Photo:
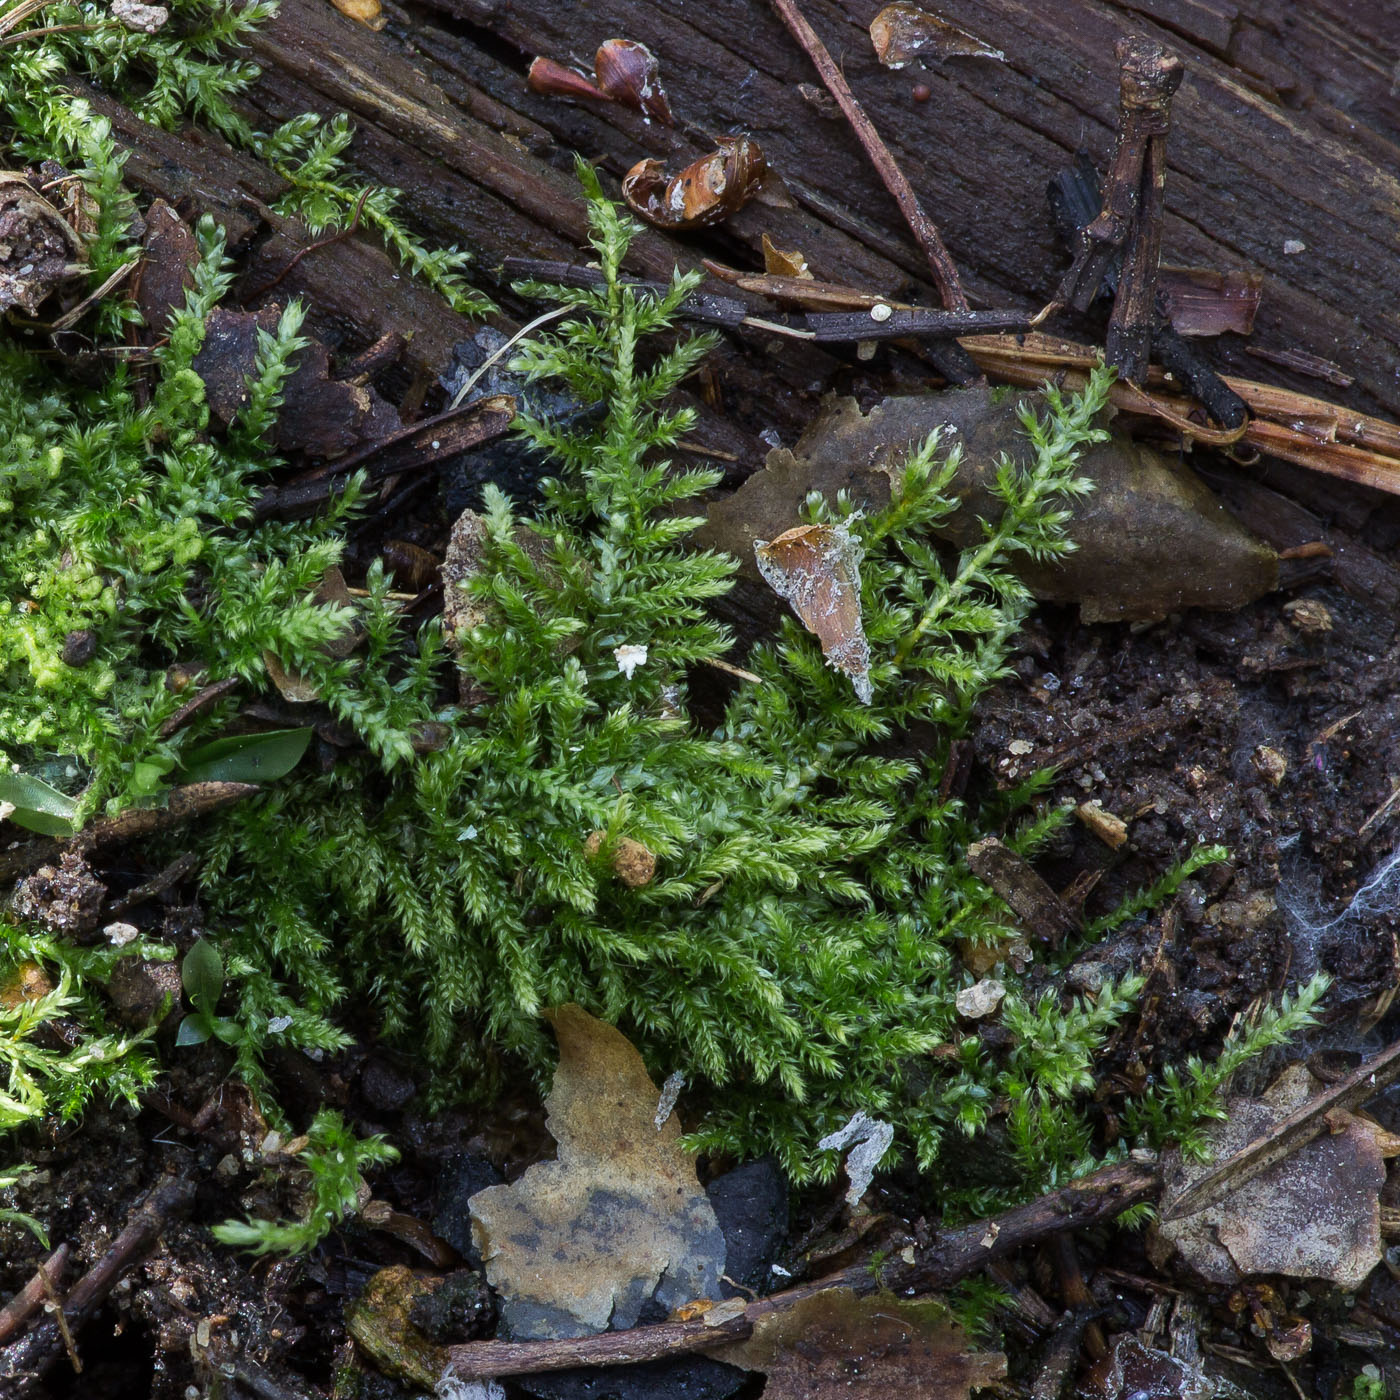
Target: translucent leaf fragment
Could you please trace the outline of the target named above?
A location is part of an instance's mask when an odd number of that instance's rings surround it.
[[[534,1164],[513,1184],[488,1188],[472,1197],[473,1235],[489,1280],[500,1296],[503,1333],[517,1339],[577,1336],[636,1325],[642,1307],[653,1299],[669,1312],[697,1298],[719,1298],[726,1248],[714,1212],[696,1176],[694,1157],[680,1145],[681,1127],[673,1113],[657,1128],[658,1091],[636,1050],[621,1033],[570,1003],[549,1014],[559,1040],[560,1062],[547,1103],[548,1126],[558,1142],[558,1160]]]
[[[869,705],[874,693],[869,679],[870,649],[862,625],[859,567],[864,554],[862,546],[844,523],[835,525],[807,525],[788,530],[771,541],[754,540],[756,564],[765,581],[791,606],[806,628],[818,637],[828,663],[851,679],[858,699]]]
[[[343,14],[368,28],[375,31],[383,29],[387,23],[387,17],[382,14],[380,0],[331,0],[335,7]]]
[[[814,280],[803,253],[798,249],[784,250],[777,247],[771,240],[768,234],[764,233],[762,237],[762,248],[766,274],[791,277],[807,280]]]
[[[907,1300],[885,1295],[858,1296],[849,1289],[828,1289],[786,1309],[761,1316],[748,1340],[712,1350],[709,1354],[730,1364],[768,1373],[763,1400],[859,1400],[866,1396],[889,1400],[964,1400],[972,1391],[994,1384],[1008,1373],[1005,1354],[968,1351],[966,1334],[949,1318],[946,1307],[933,1299]]]
[[[940,16],[911,3],[893,3],[882,9],[871,23],[869,30],[877,58],[887,68],[898,69],[915,60],[938,63],[952,57],[969,57],[1004,61],[1005,55],[976,36],[948,22]]]

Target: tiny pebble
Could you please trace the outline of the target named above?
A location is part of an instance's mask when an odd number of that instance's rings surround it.
[[[1306,250],[1306,244],[1300,240],[1296,239],[1286,239],[1283,244],[1283,251],[1285,255],[1294,255],[1302,253]]]

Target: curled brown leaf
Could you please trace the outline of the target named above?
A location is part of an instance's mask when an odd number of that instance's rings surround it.
[[[768,169],[760,146],[748,136],[724,136],[717,138],[717,150],[685,167],[679,174],[668,178],[661,162],[650,158],[637,163],[625,176],[621,187],[624,198],[633,213],[655,226],[673,230],[696,228],[719,223],[749,202],[758,192]]]
[[[789,529],[771,541],[756,540],[754,546],[757,565],[765,581],[790,604],[806,628],[817,636],[828,664],[850,677],[859,700],[869,705],[873,692],[869,677],[870,653],[862,622],[859,567],[863,552],[860,543],[844,524],[816,524]]]
[[[641,111],[647,119],[654,119],[669,127],[674,124],[668,101],[659,81],[659,64],[654,54],[645,45],[631,40],[616,38],[605,41],[595,54],[595,73],[598,87],[605,96],[623,105]]]
[[[608,100],[607,96],[584,76],[550,58],[537,56],[532,62],[527,74],[527,83],[531,90],[543,95],[603,100]]]

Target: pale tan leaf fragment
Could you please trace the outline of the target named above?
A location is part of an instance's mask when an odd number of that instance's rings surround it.
[[[547,1103],[548,1125],[558,1144],[558,1160],[534,1164],[516,1183],[488,1188],[472,1197],[473,1235],[492,1285],[500,1296],[504,1334],[516,1339],[576,1336],[635,1325],[643,1305],[654,1298],[667,1312],[698,1298],[718,1298],[725,1259],[725,1243],[707,1196],[697,1181],[693,1156],[680,1145],[681,1126],[673,1113],[658,1129],[653,1122],[659,1094],[635,1048],[618,1031],[570,1003],[548,1014],[559,1040],[560,1062]]]
[[[765,581],[791,606],[805,627],[817,636],[828,663],[851,679],[858,699],[869,705],[874,692],[869,677],[870,653],[862,622],[859,568],[864,549],[844,523],[833,525],[807,525],[788,530],[771,541],[754,540],[756,565]]]
[[[869,31],[877,58],[886,68],[899,69],[914,60],[937,63],[953,57],[979,58],[1004,61],[1005,55],[976,36],[950,23],[939,16],[911,3],[893,3],[882,9],[871,23]]]
[[[966,1334],[950,1319],[946,1307],[935,1300],[899,1300],[887,1294],[859,1297],[849,1289],[831,1289],[813,1295],[788,1309],[768,1313],[756,1322],[752,1337],[707,1353],[729,1364],[768,1373],[763,1400],[860,1400],[864,1397],[896,1400],[963,1400],[974,1390],[990,1386],[1007,1375],[1005,1354],[968,1352]]]

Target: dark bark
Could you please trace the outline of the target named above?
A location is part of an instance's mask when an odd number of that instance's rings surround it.
[[[1372,56],[1400,50],[1400,19],[1375,5],[1356,15],[1341,0],[1300,8],[1279,1],[1147,0],[1128,8],[1081,0],[1031,9],[996,0],[964,6],[958,21],[1007,53],[1007,62],[954,61],[924,73],[879,68],[865,30],[878,0],[811,0],[805,11],[915,190],[935,217],[974,305],[1034,311],[1051,295],[1066,265],[1045,210],[1045,181],[1082,146],[1105,168],[1117,122],[1116,41],[1128,32],[1161,39],[1186,62],[1187,76],[1174,102],[1165,191],[1164,260],[1261,271],[1265,289],[1253,343],[1320,354],[1357,377],[1345,402],[1400,412],[1400,268],[1392,224],[1375,213],[1400,201],[1390,66]],[[616,178],[642,155],[695,158],[718,131],[751,130],[796,202],[793,209],[754,204],[705,235],[646,233],[633,249],[632,270],[657,279],[707,253],[757,268],[761,236],[804,252],[816,275],[899,299],[936,302],[927,264],[851,131],[810,104],[811,65],[774,14],[756,0],[599,0],[585,10],[547,0],[430,0],[410,13],[389,4],[390,28],[376,35],[313,0],[290,0],[253,46],[267,73],[253,93],[253,118],[264,126],[305,110],[349,111],[359,125],[353,156],[370,175],[405,190],[403,209],[431,237],[476,249],[485,283],[507,254],[569,260],[584,239],[583,214],[570,164],[576,150]],[[258,245],[244,285],[256,289],[281,271],[306,239],[268,210],[278,181],[213,138],[158,134],[97,100],[135,151],[128,173],[136,185],[217,213],[235,238]],[[464,327],[360,236],[317,251],[289,273],[278,294],[314,292],[314,329],[333,344],[415,326],[407,354],[411,369],[438,372]],[[679,127],[666,129],[616,105],[574,103],[529,92],[523,79],[530,57],[581,58],[611,34],[642,40],[657,53]],[[728,346],[719,364],[727,395],[786,436],[810,413],[809,386],[827,380],[834,362],[816,347],[788,347],[776,358],[760,342]],[[1240,373],[1258,372],[1239,339],[1226,336],[1220,357]],[[1330,99],[1344,73],[1349,97],[1345,111]],[[932,88],[929,102],[911,100],[915,80]],[[1283,373],[1280,380],[1306,390],[1316,383]]]

